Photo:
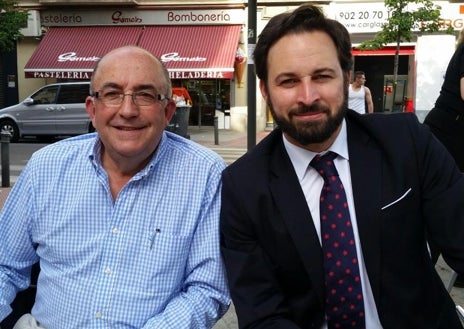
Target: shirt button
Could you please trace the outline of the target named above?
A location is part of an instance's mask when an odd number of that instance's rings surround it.
[[[116,226],[114,229],[113,227],[112,233],[116,235],[117,234],[119,233],[119,230]]]
[[[102,313],[98,311],[95,313],[95,317],[97,318],[101,318],[102,317]]]
[[[104,271],[104,273],[108,275],[111,274],[112,271],[111,270],[109,267],[106,267]]]

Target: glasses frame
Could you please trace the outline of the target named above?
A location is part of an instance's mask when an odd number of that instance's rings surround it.
[[[128,93],[118,93],[119,97],[118,99],[120,100],[118,104],[109,104],[105,103],[101,97],[102,96],[101,94],[102,90],[97,90],[99,91],[93,91],[90,96],[94,97],[95,99],[99,99],[102,103],[108,106],[121,106],[123,103],[126,96],[130,96],[133,104],[137,106],[150,106],[155,105],[157,100],[158,101],[169,100],[170,97],[166,95],[158,93],[156,93],[156,98],[155,103],[147,105],[141,105],[137,104],[136,97],[136,96],[138,92]]]

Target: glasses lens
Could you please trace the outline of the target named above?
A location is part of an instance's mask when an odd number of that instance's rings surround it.
[[[139,91],[132,94],[124,94],[119,90],[107,89],[103,89],[98,93],[98,97],[105,105],[112,106],[118,106],[122,104],[124,99],[126,96],[131,97],[134,104],[138,106],[149,106],[153,105],[158,101],[159,97],[157,93],[149,90],[145,91]]]
[[[135,102],[136,105],[143,106],[149,106],[154,104],[157,102],[158,98],[157,94],[153,92],[149,91],[140,91],[133,94],[133,98]]]
[[[102,90],[100,94],[99,95],[100,100],[105,104],[108,105],[120,105],[122,102],[123,96],[124,95],[119,92],[114,90]]]

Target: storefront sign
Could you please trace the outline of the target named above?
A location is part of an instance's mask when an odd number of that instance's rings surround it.
[[[461,3],[450,3],[446,2],[444,3],[439,3],[442,8],[440,17],[442,18],[442,24],[446,27],[450,26],[454,28],[454,30],[459,31],[464,27],[464,5]]]
[[[389,13],[386,8],[384,2],[372,3],[353,3],[332,3],[325,8],[328,16],[338,21],[344,25],[350,33],[374,33],[378,32],[382,29],[382,25],[388,21]],[[461,12],[462,4],[456,3],[451,3],[443,1],[435,1],[434,4],[441,7],[440,16],[442,18],[441,22],[444,28],[451,26],[456,30],[461,30],[464,26],[464,16]],[[419,6],[422,4],[411,4],[408,6]]]
[[[246,24],[246,17],[244,9],[231,9],[223,10],[219,9],[203,10],[162,10],[150,11],[132,10],[128,9],[126,10],[112,10],[84,11],[79,10],[73,11],[53,11],[45,10],[40,13],[41,24],[44,26],[80,26],[103,25],[122,25],[126,26],[131,25],[194,25],[217,24],[223,25],[232,24]]]
[[[207,61],[207,58],[198,56],[194,57],[184,57],[180,56],[178,52],[171,52],[173,53],[162,54],[160,58],[164,63],[173,62],[203,62]]]
[[[96,56],[86,57],[79,57],[77,53],[75,52],[67,52],[69,53],[60,54],[57,61],[60,62],[96,62],[101,58]]]
[[[169,75],[171,79],[233,79],[233,72],[211,71],[169,71]],[[25,78],[48,78],[65,79],[69,79],[90,80],[92,72],[80,71],[44,71],[40,72],[25,72]]]
[[[232,79],[233,77],[233,72],[211,71],[169,71],[169,75],[171,79]]]
[[[91,72],[75,71],[47,71],[43,72],[25,72],[25,77],[28,78],[45,78],[66,79],[90,80],[92,74]]]
[[[381,30],[383,24],[387,22],[389,14],[383,2],[379,3],[332,3],[327,10],[330,17],[338,21],[344,25],[350,33],[368,33],[377,32]]]

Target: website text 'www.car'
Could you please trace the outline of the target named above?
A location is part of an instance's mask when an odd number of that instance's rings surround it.
[[[367,28],[371,29],[373,28],[377,28],[381,29],[383,24],[386,22],[382,21],[371,21],[369,22],[354,22],[346,23],[345,21],[344,25],[348,30],[356,28]]]

